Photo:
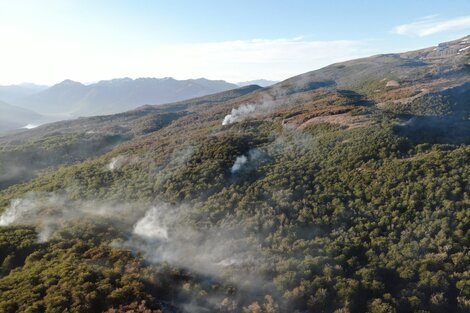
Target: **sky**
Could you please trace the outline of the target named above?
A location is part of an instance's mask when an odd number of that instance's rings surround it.
[[[281,80],[340,61],[382,53],[398,52],[432,46],[470,34],[470,0],[396,0],[392,1],[366,0],[290,1],[262,0],[197,0],[148,1],[138,0],[0,0],[0,85],[28,82],[51,85],[67,79],[88,83],[108,79],[126,77],[173,77],[177,79],[199,78],[218,79],[235,82],[259,79]]]

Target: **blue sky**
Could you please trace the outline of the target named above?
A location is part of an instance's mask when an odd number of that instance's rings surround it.
[[[52,84],[67,78],[85,82],[121,77],[174,77],[179,79],[203,77],[228,80],[233,82],[261,78],[280,80],[339,61],[380,53],[396,52],[430,46],[470,34],[470,0],[362,1],[302,1],[298,0],[282,1],[253,0],[223,1],[201,1],[85,0],[0,0],[0,37],[2,41],[0,52],[0,84],[27,82]]]

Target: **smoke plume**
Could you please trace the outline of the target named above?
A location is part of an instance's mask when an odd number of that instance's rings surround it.
[[[151,239],[162,240],[168,240],[168,229],[167,229],[163,219],[164,218],[160,210],[157,209],[157,207],[153,207],[145,213],[145,216],[136,223],[133,230],[133,233],[146,239],[153,240]]]
[[[242,155],[237,157],[231,169],[231,173],[233,174],[240,170],[240,169],[247,161],[248,160],[246,156],[244,155]]]
[[[129,221],[134,221],[137,217],[139,209],[127,204],[111,203],[100,201],[84,201],[74,200],[66,193],[61,194],[51,193],[29,193],[24,198],[12,200],[10,204],[0,216],[0,226],[19,225],[35,225],[38,231],[38,241],[43,242],[48,241],[55,232],[63,227],[67,222],[83,220],[85,218],[90,218],[95,219],[98,217],[112,220],[125,219]]]
[[[231,114],[226,115],[223,120],[222,125],[229,125],[234,123],[240,121],[251,114],[251,113],[255,112],[256,108],[254,104],[249,104],[247,105],[243,105],[237,108],[233,108],[231,112]]]
[[[185,222],[190,211],[190,207],[185,205],[175,206],[163,203],[159,203],[148,209],[144,216],[135,223],[131,236],[124,246],[143,253],[144,257],[148,260],[155,263],[166,262],[201,274],[219,277],[223,276],[230,281],[247,284],[259,279],[252,273],[251,278],[242,273],[250,268],[254,268],[252,264],[261,262],[262,257],[257,244],[251,242],[243,235],[243,231],[236,227],[230,227],[226,225],[222,228],[217,227],[206,229],[197,228],[190,224]],[[228,272],[238,274],[225,276]],[[230,271],[224,273],[229,267]]]
[[[172,205],[157,200],[153,205],[134,205],[122,203],[109,203],[101,201],[83,201],[71,199],[67,193],[62,194],[46,193],[32,193],[23,198],[12,200],[10,205],[0,216],[0,226],[19,225],[34,225],[38,229],[38,242],[46,242],[54,237],[59,230],[63,230],[69,222],[79,223],[84,220],[90,220],[96,222],[107,221],[128,238],[123,240],[117,241],[116,245],[142,254],[150,263],[158,263],[167,262],[173,265],[204,275],[209,275],[247,286],[259,285],[262,280],[250,270],[256,268],[258,264],[263,264],[263,257],[259,249],[259,244],[249,239],[239,227],[226,225],[222,227],[202,228],[188,222],[192,208],[187,205]]]
[[[252,170],[257,168],[267,157],[266,152],[257,148],[253,148],[255,149],[250,149],[246,155],[241,155],[237,157],[234,163],[231,168],[231,173],[234,174],[242,170]]]
[[[118,155],[120,156],[114,157],[112,158],[108,164],[106,168],[110,171],[113,171],[118,169],[125,165],[131,164],[135,164],[140,160],[136,157],[132,157],[123,155]]]

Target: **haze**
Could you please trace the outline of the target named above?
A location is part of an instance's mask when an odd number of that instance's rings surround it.
[[[0,55],[0,84],[5,85],[26,82],[51,85],[69,78],[84,83],[123,77],[172,77],[178,79],[198,78],[221,79],[231,82],[246,81],[263,78],[277,81],[336,62],[379,53],[411,50],[462,37],[469,31],[470,2],[464,0],[448,2],[440,1],[412,2],[402,0],[392,2],[362,1],[353,3],[349,1],[255,1],[218,2],[214,1],[173,1],[169,3],[157,1],[61,1],[53,0],[37,1],[31,0],[11,1],[1,0],[0,5],[0,37],[2,41]]]

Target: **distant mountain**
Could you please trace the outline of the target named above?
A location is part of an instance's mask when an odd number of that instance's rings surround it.
[[[0,100],[9,103],[14,103],[19,99],[36,93],[48,88],[47,86],[37,85],[29,83],[24,83],[18,85],[0,86]]]
[[[161,104],[193,98],[237,88],[237,85],[228,83],[224,81],[216,81],[203,79],[176,80],[172,78],[141,78],[137,79],[123,78],[103,81],[94,84],[86,85],[69,80],[64,81],[38,93],[20,99],[14,104],[46,114],[66,113],[76,116],[87,116],[117,113],[132,109],[147,104]]]
[[[38,92],[48,88],[50,86],[46,85],[41,85],[33,83],[29,83],[25,82],[25,83],[18,84],[17,86],[30,90],[34,92]]]
[[[38,114],[30,110],[11,105],[5,102],[0,101],[0,131],[4,131],[21,128],[29,124],[31,125],[35,123],[37,120],[41,119],[41,115]]]
[[[267,80],[263,79],[258,79],[260,80],[255,80],[242,82],[238,82],[237,85],[241,87],[247,86],[250,85],[257,85],[263,87],[267,87],[272,85],[278,83],[278,81]]]
[[[78,82],[75,82],[71,80],[66,80],[40,92],[18,100],[15,104],[22,107],[26,108],[45,114],[65,113],[69,113],[76,110],[78,104],[88,91],[88,87]]]

